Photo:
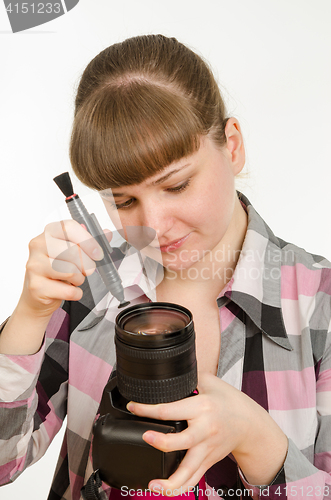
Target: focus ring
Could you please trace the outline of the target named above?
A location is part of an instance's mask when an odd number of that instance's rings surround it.
[[[182,354],[195,347],[195,339],[193,334],[190,339],[186,342],[178,346],[156,349],[144,349],[128,346],[122,342],[117,338],[115,338],[115,342],[118,352],[125,356],[130,356],[130,358],[144,359],[148,360],[173,358],[174,357]]]

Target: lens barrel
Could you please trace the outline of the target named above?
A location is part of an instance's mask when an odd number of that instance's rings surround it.
[[[124,310],[116,316],[115,329],[115,339],[117,363],[117,383],[120,394],[126,399],[151,404],[170,402],[190,396],[197,387],[197,367],[195,351],[195,335],[192,315],[189,310],[179,305],[165,302],[154,302],[135,305]]]

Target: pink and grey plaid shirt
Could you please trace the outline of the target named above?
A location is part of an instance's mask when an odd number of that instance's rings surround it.
[[[211,499],[266,498],[275,500],[296,499],[326,499],[331,497],[331,264],[321,256],[313,255],[275,236],[246,198],[238,194],[247,209],[249,221],[246,237],[234,274],[217,299],[220,317],[222,341],[217,376],[245,393],[265,408],[289,438],[288,453],[284,464],[271,485],[253,486],[248,484],[231,456],[226,457],[208,470],[205,475],[205,495]],[[44,344],[38,353],[28,356],[14,356],[0,355],[0,485],[13,481],[30,465],[42,456],[67,415],[67,428],[48,500],[81,500],[81,489],[93,471],[91,459],[91,432],[103,391],[115,364],[114,337],[114,319],[118,311],[110,296],[105,294],[99,275],[95,273],[83,284],[84,294],[81,302],[64,303],[53,315],[47,328]],[[126,289],[126,295],[133,303],[153,300],[144,275],[141,271]],[[103,484],[100,491],[103,498],[118,500],[121,493]],[[127,259],[121,260],[123,256],[118,248],[114,254],[121,270]]]

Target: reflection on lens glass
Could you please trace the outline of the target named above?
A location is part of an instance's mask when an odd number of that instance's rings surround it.
[[[152,310],[149,310],[148,313],[144,312],[139,313],[128,319],[124,322],[123,327],[126,331],[133,333],[144,335],[150,335],[170,333],[180,330],[188,324],[189,318],[183,313],[179,311],[174,311],[162,309],[156,309]]]

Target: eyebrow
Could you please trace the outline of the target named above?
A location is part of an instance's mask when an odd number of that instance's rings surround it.
[[[169,172],[163,176],[152,182],[148,185],[158,185],[167,180],[173,175],[183,170],[189,166],[191,165],[189,164],[187,164],[183,166],[183,167],[175,169]],[[117,197],[125,196],[125,193],[115,193],[113,192],[112,194],[114,198]]]

